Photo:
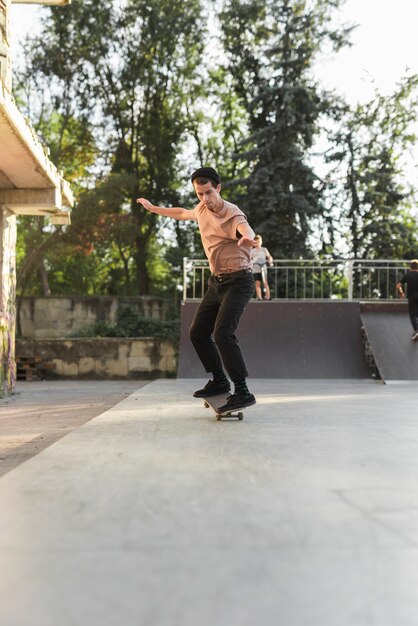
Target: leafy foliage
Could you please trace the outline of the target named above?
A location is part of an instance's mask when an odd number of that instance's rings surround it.
[[[179,339],[179,334],[180,324],[178,319],[174,319],[166,321],[156,320],[145,318],[133,307],[129,306],[125,306],[120,308],[117,324],[113,325],[98,321],[71,334],[71,337],[153,337],[172,340],[177,344]]]
[[[345,253],[351,256],[417,257],[416,222],[413,212],[415,190],[405,182],[404,157],[417,140],[411,129],[416,122],[417,78],[409,75],[391,97],[377,94],[371,102],[350,108],[337,94],[327,92],[314,80],[313,65],[324,50],[337,51],[349,43],[350,27],[333,28],[333,18],[344,0],[225,0],[217,13],[220,2],[212,0],[206,6],[199,0],[73,0],[69,6],[45,9],[42,33],[26,43],[26,65],[19,74],[16,95],[50,150],[52,160],[71,183],[76,196],[71,227],[55,227],[40,218],[18,218],[18,291],[28,293],[137,295],[150,293],[168,297],[177,305],[180,293],[183,257],[202,257],[203,251],[195,224],[156,217],[134,201],[139,196],[149,197],[154,203],[169,206],[192,206],[195,201],[187,178],[193,165],[215,165],[222,174],[224,197],[239,204],[276,258],[307,258],[318,252],[329,257],[338,252],[338,240],[345,239]],[[325,148],[321,142],[326,132],[329,142]]]
[[[324,212],[321,182],[310,165],[307,156],[312,148],[320,117],[333,108],[327,95],[322,93],[312,78],[312,64],[324,45],[329,43],[337,50],[347,43],[349,29],[333,30],[329,25],[332,13],[341,4],[337,0],[310,2],[302,0],[229,0],[221,17],[225,45],[230,61],[228,68],[234,79],[235,90],[242,104],[247,110],[249,121],[249,133],[240,146],[236,158],[246,163],[247,174],[242,181],[245,190],[241,201],[273,255],[288,258],[310,255],[309,242],[312,219]]]
[[[125,287],[141,294],[151,292],[149,275],[150,250],[158,235],[157,218],[134,201],[140,195],[149,196],[157,203],[180,205],[177,155],[185,128],[184,96],[196,72],[202,49],[202,31],[199,0],[176,1],[168,0],[129,0],[124,3],[74,0],[71,5],[47,12],[41,35],[33,40],[27,50],[29,62],[25,76],[36,75],[36,92],[48,94],[50,102],[38,107],[36,125],[48,141],[62,149],[59,155],[62,160],[70,153],[72,160],[64,171],[82,187],[74,213],[74,235],[84,232],[86,248],[90,245],[96,246],[97,237],[105,236],[110,217],[116,236],[115,247],[123,267]],[[92,135],[100,154],[87,176],[79,165],[87,145],[91,148]],[[59,120],[59,124],[45,123],[46,118]],[[55,112],[48,117],[46,113],[52,105]],[[131,235],[126,242],[127,221]],[[68,137],[72,140],[72,150],[68,150]],[[90,218],[91,212],[96,218],[96,227]],[[88,221],[84,202],[88,199]],[[70,133],[75,127],[82,136]],[[128,256],[133,262],[133,267],[129,267]],[[58,148],[54,153],[58,162]],[[83,148],[76,149],[79,142]]]
[[[411,130],[417,120],[418,76],[405,76],[392,96],[384,96],[377,94],[369,103],[357,105],[353,110],[346,106],[343,111],[339,129],[334,138],[334,147],[327,155],[328,162],[338,163],[332,174],[335,186],[334,192],[342,209],[338,219],[345,230],[347,242],[354,257],[382,258],[410,258],[415,256],[418,243],[416,231],[416,220],[411,211],[414,205],[415,191],[404,183],[404,170],[409,149],[416,141],[416,136]]]

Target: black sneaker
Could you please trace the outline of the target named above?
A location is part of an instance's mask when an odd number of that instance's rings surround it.
[[[225,405],[218,408],[217,413],[222,415],[233,411],[237,411],[256,404],[256,400],[253,394],[249,393],[244,394],[232,394],[228,399]]]
[[[230,385],[229,381],[224,382],[220,382],[212,380],[209,380],[205,387],[201,389],[194,392],[193,395],[194,397],[201,398],[209,397],[226,393],[230,392]]]

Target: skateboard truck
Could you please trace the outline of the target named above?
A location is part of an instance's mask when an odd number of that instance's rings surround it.
[[[215,413],[217,420],[217,421],[221,421],[222,418],[227,418],[231,419],[234,418],[239,420],[243,420],[243,413],[242,411],[236,412],[233,411],[221,414],[216,412],[216,410],[215,409]],[[204,403],[204,407],[207,408],[213,408],[206,400]]]
[[[214,412],[216,416],[217,421],[221,421],[223,418],[230,419],[236,419],[240,421],[243,420],[243,412],[238,409],[223,413],[222,414],[218,412],[219,408],[225,404],[230,394],[227,393],[214,396],[203,398],[205,408],[211,408]]]

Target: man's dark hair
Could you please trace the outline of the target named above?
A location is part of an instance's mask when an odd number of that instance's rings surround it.
[[[218,173],[214,168],[210,167],[201,167],[192,173],[191,179],[192,185],[196,179],[199,184],[205,184],[209,182],[215,187],[221,183],[220,177]]]
[[[200,185],[204,185],[210,182],[213,187],[215,188],[217,187],[217,183],[215,183],[215,181],[209,178],[203,177],[195,177],[197,178],[193,179],[193,183],[195,182]]]

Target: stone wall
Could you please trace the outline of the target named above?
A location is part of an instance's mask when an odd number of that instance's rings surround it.
[[[25,379],[25,372],[31,369],[36,373],[42,372],[42,378],[51,378],[122,379],[149,379],[175,376],[177,363],[176,351],[171,341],[149,338],[82,338],[69,340],[65,339],[34,340],[16,339],[16,358],[18,362],[18,370],[19,378]],[[32,375],[26,379],[32,379]]]
[[[16,217],[9,211],[0,207],[0,397],[12,391],[15,381],[14,341],[15,331],[15,286],[16,282],[15,269],[16,223]]]
[[[169,312],[169,304],[167,300],[149,296],[125,298],[121,297],[91,296],[83,296],[79,297],[28,297],[18,298],[18,332],[22,337],[38,339],[67,337],[80,329],[97,321],[102,321],[112,325],[116,322],[119,307],[127,305],[135,307],[145,317],[156,320],[164,320],[168,318]]]

